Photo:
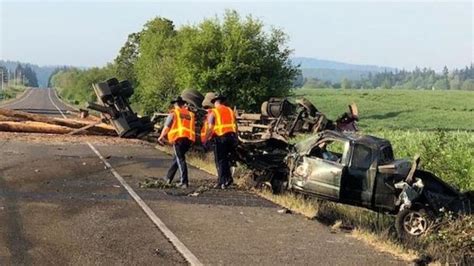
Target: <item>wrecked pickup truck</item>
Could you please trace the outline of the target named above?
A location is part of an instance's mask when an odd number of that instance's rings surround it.
[[[337,202],[366,208],[374,211],[396,215],[396,228],[400,237],[406,239],[419,236],[426,232],[433,218],[440,214],[441,210],[471,213],[472,193],[461,193],[430,172],[418,169],[419,160],[412,161],[403,159],[395,159],[390,141],[372,136],[326,130],[293,145],[289,144],[282,139],[273,138],[257,141],[242,141],[237,150],[237,160],[253,170],[254,179],[258,184],[269,183],[275,193],[289,190]]]

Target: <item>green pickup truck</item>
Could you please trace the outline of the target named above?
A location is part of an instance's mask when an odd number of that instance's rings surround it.
[[[288,143],[282,139],[272,138],[256,141],[242,141],[237,150],[236,159],[253,170],[255,180],[258,184],[269,183],[275,193],[289,190],[328,200],[365,208],[380,212],[396,215],[396,226],[399,236],[403,238],[417,237],[425,233],[432,219],[443,211],[463,212],[472,213],[473,192],[461,193],[430,172],[418,169],[419,160],[395,159],[391,144],[388,140],[352,132],[348,133],[326,130],[293,145]]]

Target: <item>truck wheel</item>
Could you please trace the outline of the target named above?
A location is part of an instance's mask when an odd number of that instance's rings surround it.
[[[396,217],[395,225],[397,233],[400,239],[409,241],[417,238],[425,234],[429,228],[432,222],[432,218],[425,209],[422,208],[418,209],[405,209],[399,212]]]

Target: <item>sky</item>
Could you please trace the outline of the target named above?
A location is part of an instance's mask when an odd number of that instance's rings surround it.
[[[438,71],[445,65],[458,68],[471,64],[474,60],[473,35],[473,5],[471,1],[463,2],[454,2],[424,1],[420,2],[398,1],[330,1],[223,1],[215,2],[193,1],[76,1],[17,1],[0,0],[0,59],[21,61],[44,65],[102,66],[113,60],[130,33],[140,31],[145,22],[157,16],[166,17],[174,22],[176,26],[199,23],[205,18],[220,16],[228,9],[235,9],[242,15],[251,15],[262,20],[266,25],[284,30],[289,36],[288,46],[294,50],[293,56],[311,57],[348,63],[376,65],[402,68],[410,70],[417,66],[433,68]]]

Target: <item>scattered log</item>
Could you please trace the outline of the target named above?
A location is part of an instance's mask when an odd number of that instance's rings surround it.
[[[65,127],[73,129],[78,129],[87,127],[86,131],[94,134],[105,135],[116,135],[114,128],[105,124],[99,124],[88,127],[90,125],[94,123],[72,119],[54,118],[42,115],[34,114],[6,109],[0,109],[0,115],[4,117],[10,117],[9,121],[17,121],[21,120],[38,122],[53,125]],[[58,134],[64,134],[63,132]]]
[[[75,135],[82,132],[86,131],[86,130],[95,126],[101,123],[102,122],[98,122],[91,124],[81,128],[73,130],[74,131],[67,133],[70,135]]]
[[[14,122],[0,121],[0,131],[14,132],[37,133],[61,134],[66,134],[72,131],[73,129],[67,127],[48,124],[46,123],[28,121],[18,122]]]
[[[12,117],[9,117],[1,115],[0,116],[0,121],[4,121],[15,122],[27,121],[24,119]]]

